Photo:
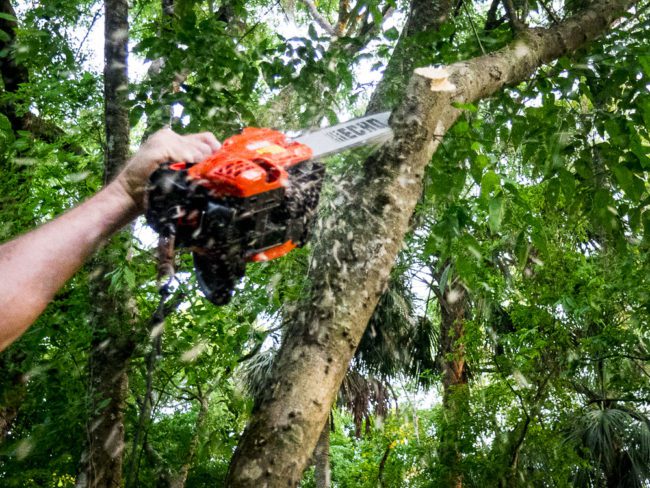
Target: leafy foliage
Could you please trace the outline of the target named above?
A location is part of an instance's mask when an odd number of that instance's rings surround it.
[[[646,486],[650,477],[648,292],[650,228],[648,173],[650,166],[650,67],[647,5],[641,5],[605,37],[584,50],[540,68],[533,78],[477,105],[458,106],[465,113],[443,141],[425,174],[425,187],[397,266],[363,339],[342,392],[342,403],[351,413],[335,408],[330,452],[334,486],[445,486],[451,463],[441,455],[447,432],[455,432],[453,468],[467,486]],[[0,356],[0,417],[9,421],[0,441],[2,486],[73,486],[87,433],[90,331],[94,300],[88,283],[98,273],[109,278],[112,293],[128,292],[138,313],[126,406],[125,478],[128,486],[160,486],[188,467],[187,487],[213,486],[222,482],[235,447],[284,331],[279,327],[290,303],[303,297],[307,269],[314,264],[306,248],[277,262],[252,264],[231,305],[217,310],[199,294],[187,255],[180,258],[173,288],[180,301],[176,311],[168,317],[159,351],[149,319],[158,301],[151,233],[139,221],[105,250],[128,249],[129,260],[107,271],[90,264],[65,287],[30,331]],[[448,64],[498,49],[513,38],[503,6],[463,2],[438,26],[404,41],[400,32],[410,6],[400,2],[360,2],[341,19],[339,2],[320,2],[314,5],[334,29],[342,19],[349,23],[338,37],[315,25],[308,3],[175,1],[173,16],[162,12],[160,3],[137,0],[131,8],[132,65],[142,68],[129,87],[131,133],[142,136],[168,123],[179,132],[210,130],[222,139],[249,125],[281,125],[288,129],[313,127],[361,112],[372,88],[369,75],[386,67],[397,43],[410,41],[415,65]],[[0,238],[4,241],[54,217],[100,189],[103,143],[101,76],[92,65],[87,35],[101,22],[101,5],[93,1],[48,0],[20,6],[14,47],[0,53],[27,68],[29,77],[14,91],[0,92],[0,105],[47,126],[53,136],[13,127],[9,116],[0,114]],[[442,350],[443,306],[463,289],[462,357]],[[326,216],[336,204],[340,179],[368,153],[361,151],[331,159],[320,212]],[[576,10],[578,2],[530,2],[530,15],[515,1],[517,13],[532,26],[547,26]],[[446,366],[456,359],[467,365],[466,384],[454,396],[442,384]],[[401,80],[389,79],[388,105],[402,96]],[[306,473],[303,486],[313,486],[313,472]]]

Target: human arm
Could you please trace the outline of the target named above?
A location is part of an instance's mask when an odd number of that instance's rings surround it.
[[[143,211],[146,187],[149,176],[159,164],[168,161],[198,162],[216,150],[220,145],[211,133],[205,133],[181,136],[168,129],[157,132],[148,139],[116,178],[102,190],[78,206],[49,222],[0,246],[0,350],[4,349],[22,334],[37,318],[57,292],[95,250],[113,234]]]

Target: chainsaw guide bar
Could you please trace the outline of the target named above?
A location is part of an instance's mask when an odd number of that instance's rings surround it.
[[[325,169],[318,159],[365,144],[383,142],[393,137],[388,122],[389,112],[364,117],[306,134],[292,140],[280,132],[271,129],[245,128],[242,133],[226,139],[221,148],[200,163],[175,162],[163,164],[151,176],[147,199],[147,223],[164,238],[174,237],[176,247],[192,250],[198,283],[208,299],[216,305],[228,304],[236,285],[244,275],[247,262],[275,259],[306,243],[318,202]]]

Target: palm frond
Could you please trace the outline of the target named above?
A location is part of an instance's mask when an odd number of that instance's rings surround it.
[[[246,393],[255,399],[261,398],[262,393],[266,390],[268,382],[270,378],[271,370],[276,353],[276,349],[271,348],[260,352],[252,357],[241,365],[237,375],[240,384]]]
[[[427,387],[432,380],[430,375],[422,375],[423,371],[436,371],[435,353],[438,341],[438,330],[432,322],[425,317],[417,317],[414,304],[415,298],[403,276],[392,280],[379,302],[363,336],[355,356],[355,362],[370,372],[382,377],[392,377],[402,374],[418,380]]]

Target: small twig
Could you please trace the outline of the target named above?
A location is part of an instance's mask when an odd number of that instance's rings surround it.
[[[642,403],[646,403],[650,402],[650,398],[641,398],[627,397],[613,398],[606,397],[602,398],[593,399],[587,402],[587,405],[600,402],[605,402],[609,403],[614,402],[619,402]]]
[[[520,32],[526,28],[526,26],[518,17],[512,0],[503,0],[503,4],[510,22],[511,27],[514,33]]]
[[[103,10],[103,4],[97,11],[94,16],[89,27],[81,41],[77,49],[75,56],[75,61],[77,61],[81,53],[81,50],[83,46],[94,26],[100,15]]]
[[[302,1],[309,11],[314,21],[324,30],[330,35],[336,37],[337,34],[334,28],[330,23],[318,10],[315,4],[310,0],[302,0]]]
[[[264,341],[259,341],[259,342],[251,351],[244,355],[240,357],[237,361],[238,363],[242,363],[254,357],[260,351]]]
[[[558,17],[546,3],[544,0],[539,0],[539,2],[549,16],[549,17],[553,22],[555,24],[559,24],[561,21]]]
[[[380,461],[378,471],[378,483],[380,487],[383,487],[383,475],[386,463],[387,460],[391,450],[392,444],[392,442],[387,446],[383,455]]]
[[[457,0],[453,10],[453,17],[457,17],[464,2],[463,0]]]
[[[462,7],[467,15],[473,32],[475,36],[482,53],[483,55],[487,54],[482,44],[479,36],[475,27],[475,26],[465,2],[462,2]]]
[[[236,44],[238,46],[239,46],[244,38],[245,38],[255,30],[262,22],[263,21],[259,21],[256,23],[245,32],[242,36],[237,39]],[[261,17],[262,18],[266,18],[273,8],[274,8],[279,5],[280,5],[281,8],[280,1],[281,0],[277,0],[276,2],[267,9]]]

